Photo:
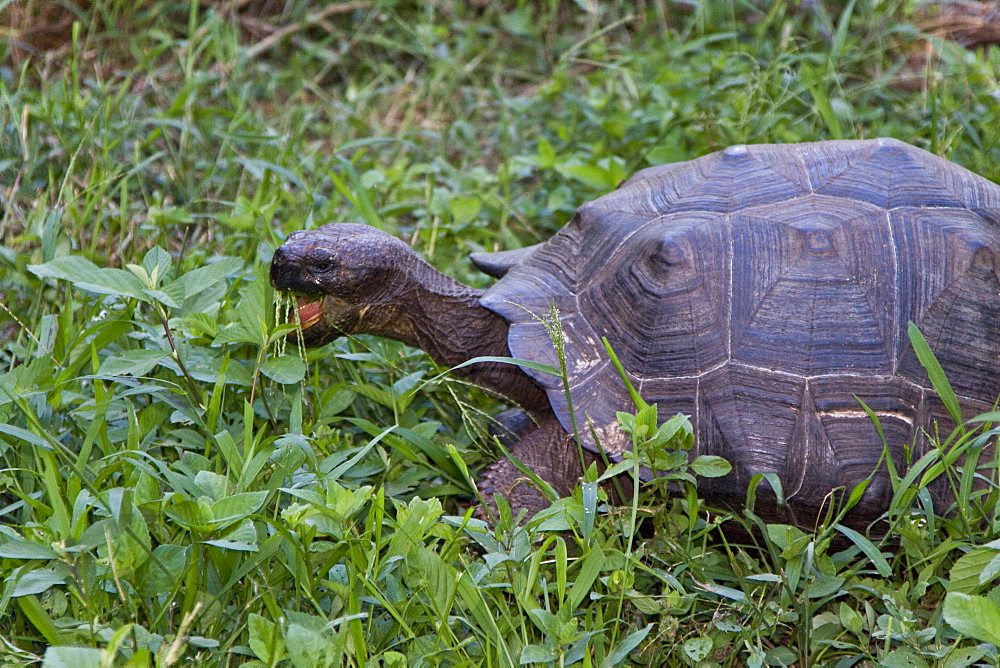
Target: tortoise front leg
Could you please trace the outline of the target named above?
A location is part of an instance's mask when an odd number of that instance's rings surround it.
[[[572,493],[582,475],[582,470],[578,447],[555,418],[549,418],[511,447],[510,453],[548,484],[561,496],[567,496]],[[505,456],[488,467],[477,486],[488,507],[495,510],[495,495],[503,496],[510,506],[515,518],[520,510],[526,509],[528,518],[549,506],[549,502],[530,480]]]

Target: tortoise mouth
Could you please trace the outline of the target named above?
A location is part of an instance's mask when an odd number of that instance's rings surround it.
[[[323,297],[307,296],[299,296],[296,298],[298,313],[298,318],[301,329],[305,330],[315,325],[321,320],[323,312]]]

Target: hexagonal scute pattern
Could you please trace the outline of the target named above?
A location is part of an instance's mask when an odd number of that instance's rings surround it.
[[[509,341],[513,356],[557,365],[548,330],[539,321],[556,304],[565,334],[569,377],[578,425],[591,423],[607,451],[618,453],[628,444],[614,428],[615,412],[634,410],[599,339],[606,336],[646,401],[660,403],[662,418],[683,410],[694,416],[699,452],[725,455],[734,465],[734,475],[704,483],[709,494],[742,496],[752,474],[770,472],[780,475],[786,496],[806,507],[818,507],[831,489],[859,484],[877,467],[884,445],[862,402],[879,418],[890,454],[902,467],[904,448],[916,447],[915,458],[928,446],[923,432],[946,417],[908,340],[907,325],[916,322],[945,370],[968,416],[990,409],[1000,395],[1000,187],[953,164],[894,139],[789,145],[742,145],[689,162],[642,170],[614,192],[582,207],[572,222],[489,289],[482,302],[511,321]],[[571,430],[564,392],[558,379],[535,372],[565,429]],[[876,478],[863,501],[876,513],[890,494],[883,478]],[[580,430],[587,447],[598,449],[588,429]]]

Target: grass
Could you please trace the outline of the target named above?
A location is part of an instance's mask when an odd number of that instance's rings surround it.
[[[643,166],[696,157],[732,143],[895,136],[1000,181],[1000,50],[973,51],[919,32],[912,2],[744,3],[446,2],[254,3],[97,0],[77,6],[78,24],[55,50],[34,52],[0,41],[0,474],[0,650],[4,665],[229,665],[354,666],[489,665],[996,665],[1000,600],[995,494],[971,498],[949,517],[922,510],[921,475],[945,472],[938,451],[897,492],[888,536],[863,536],[827,523],[812,534],[781,525],[764,526],[756,541],[729,540],[717,526],[755,523],[753,513],[707,514],[695,495],[668,498],[644,489],[633,507],[594,515],[600,494],[593,482],[522,527],[504,513],[494,529],[473,518],[473,476],[494,456],[484,430],[497,402],[437,369],[420,352],[364,336],[304,352],[286,348],[265,269],[273,248],[290,232],[330,222],[368,222],[403,236],[435,266],[469,283],[486,285],[465,259],[470,250],[516,248],[546,239],[584,203]],[[975,450],[997,433],[984,421],[978,430],[940,436],[943,445]],[[955,485],[971,485],[971,470],[957,474]]]

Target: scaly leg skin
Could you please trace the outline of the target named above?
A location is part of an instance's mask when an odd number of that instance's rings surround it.
[[[493,417],[488,427],[488,432],[491,439],[495,437],[507,449],[515,447],[517,443],[537,428],[535,423],[527,412],[519,408],[513,408],[504,411]]]
[[[574,441],[554,418],[549,418],[510,448],[510,453],[543,480],[549,483],[560,496],[566,496],[572,493],[582,475],[579,451]],[[478,487],[488,507],[494,512],[496,508],[494,495],[502,495],[507,501],[515,517],[524,508],[529,518],[549,506],[549,502],[528,478],[505,456],[487,468]]]

